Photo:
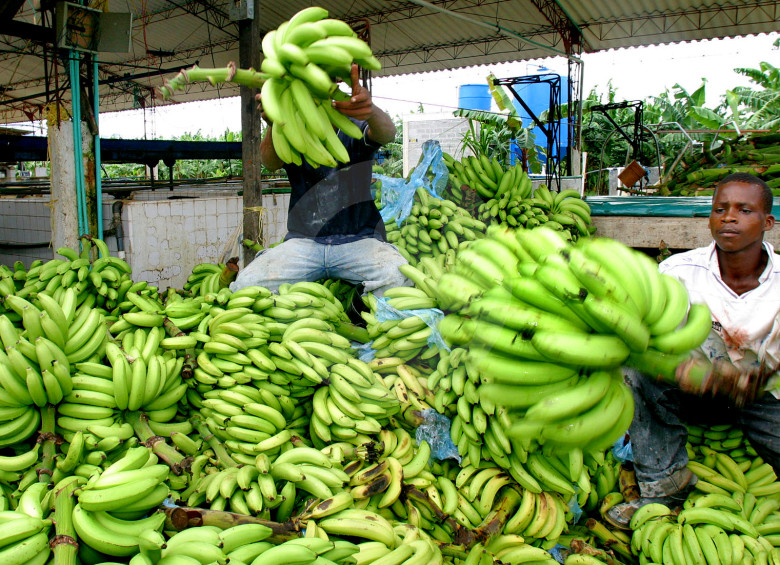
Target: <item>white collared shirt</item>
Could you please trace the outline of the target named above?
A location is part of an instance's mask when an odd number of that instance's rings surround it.
[[[776,372],[780,364],[780,261],[775,261],[774,247],[769,243],[763,242],[769,258],[767,266],[759,278],[759,286],[741,295],[737,294],[725,284],[721,277],[716,248],[714,242],[707,246],[671,256],[659,265],[659,271],[679,279],[688,290],[691,302],[707,304],[712,314],[713,327],[708,337],[699,349],[710,360],[727,358],[739,368],[746,371],[755,370],[761,363]],[[775,397],[780,398],[780,380],[776,374],[770,378],[767,387]]]

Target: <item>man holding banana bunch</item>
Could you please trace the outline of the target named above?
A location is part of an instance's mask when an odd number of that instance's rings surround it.
[[[275,150],[272,137],[273,124],[266,119],[268,125],[261,143],[261,163],[270,170],[285,168],[291,187],[287,226],[288,232],[283,243],[275,247],[261,251],[251,263],[242,270],[230,288],[234,290],[257,284],[275,292],[281,284],[302,281],[315,281],[322,278],[336,278],[363,285],[365,291],[381,296],[385,289],[410,284],[397,268],[407,262],[392,245],[386,242],[385,228],[370,191],[373,161],[378,148],[394,140],[396,129],[390,117],[373,103],[370,92],[359,83],[357,64],[353,64],[351,73],[352,91],[349,100],[332,102],[333,107],[353,121],[363,132],[362,139],[354,139],[341,132],[337,132],[349,154],[349,162],[334,167],[320,166],[315,168],[305,160],[299,165],[283,162]]]
[[[727,176],[719,183],[713,196],[709,225],[714,242],[707,247],[675,255],[661,263],[659,269],[681,281],[687,288],[691,302],[706,302],[713,316],[712,331],[695,355],[701,355],[713,363],[712,373],[699,390],[687,386],[685,366],[678,368],[678,387],[661,383],[651,376],[629,371],[626,377],[634,392],[636,407],[630,435],[641,498],[613,506],[606,519],[616,527],[628,528],[631,516],[640,507],[656,501],[673,508],[682,504],[698,479],[688,468],[686,422],[701,424],[729,423],[740,427],[758,455],[780,475],[780,394],[777,371],[780,364],[780,264],[771,245],[763,240],[763,233],[773,228],[772,192],[765,182],[750,174],[736,173]]]

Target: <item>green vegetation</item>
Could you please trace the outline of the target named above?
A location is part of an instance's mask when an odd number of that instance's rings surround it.
[[[173,167],[173,176],[174,180],[183,179],[199,179],[229,177],[240,177],[243,173],[243,164],[241,159],[202,159],[198,160],[178,160]],[[145,168],[143,164],[131,163],[106,163],[102,165],[103,178],[145,178]],[[204,136],[199,130],[195,133],[187,133],[173,139],[179,141],[239,141],[243,138],[241,132],[233,132],[227,129],[223,136],[217,137]],[[158,169],[158,177],[167,179],[170,174],[168,167],[160,162]]]

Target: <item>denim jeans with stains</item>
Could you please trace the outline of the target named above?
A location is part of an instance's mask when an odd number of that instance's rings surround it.
[[[683,392],[679,388],[657,381],[634,370],[625,370],[627,381],[633,392],[635,401],[635,415],[629,431],[633,452],[637,483],[658,486],[661,493],[672,494],[680,485],[675,485],[674,476],[684,469],[688,461],[686,447],[688,423],[703,426],[722,424],[731,424],[741,429],[755,451],[780,475],[780,401],[767,392],[753,403],[742,408],[737,408],[723,399],[704,398]]]
[[[369,237],[348,243],[334,244],[322,244],[310,239],[294,238],[286,241],[275,247],[263,250],[257,254],[254,260],[240,271],[236,279],[229,287],[234,291],[249,286],[258,285],[276,292],[281,284],[332,278],[345,280],[354,284],[362,283],[366,293],[371,292],[380,297],[388,287],[408,286],[412,283],[397,269],[408,262],[393,245]]]

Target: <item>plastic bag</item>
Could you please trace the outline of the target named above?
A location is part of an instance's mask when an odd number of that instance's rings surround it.
[[[416,316],[420,317],[432,330],[431,334],[428,338],[427,343],[429,347],[436,346],[441,350],[451,351],[444,341],[438,329],[438,324],[445,315],[442,311],[434,308],[426,309],[406,310],[400,311],[390,306],[384,298],[377,298],[376,303],[376,319],[380,322],[391,320],[398,320]]]
[[[446,186],[448,181],[448,170],[443,159],[441,147],[437,140],[427,140],[423,145],[422,155],[418,164],[411,172],[408,179],[377,175],[373,177],[382,182],[381,195],[381,208],[380,213],[384,222],[388,222],[394,219],[399,226],[410,215],[416,191],[421,187],[434,197],[441,199],[440,194]],[[431,177],[429,179],[429,168]]]
[[[576,524],[583,515],[583,511],[580,506],[578,500],[577,496],[572,496],[569,501],[568,506],[571,511],[573,516],[572,520],[572,524]]]
[[[366,363],[370,363],[375,357],[375,350],[371,347],[373,340],[363,344],[353,345],[353,348],[356,349],[358,355],[358,359]]]
[[[560,544],[556,545],[547,552],[559,563],[564,564],[566,556],[568,554],[569,548]]]
[[[618,439],[613,446],[613,454],[618,461],[622,462],[629,461],[633,461],[633,453],[630,439],[629,440],[626,435]]]
[[[451,422],[449,418],[444,415],[440,414],[434,409],[427,409],[420,413],[423,423],[418,426],[416,430],[415,437],[418,444],[423,440],[427,442],[431,448],[431,457],[438,460],[451,459],[456,459],[460,464],[461,458],[457,449],[452,440],[450,432]]]

